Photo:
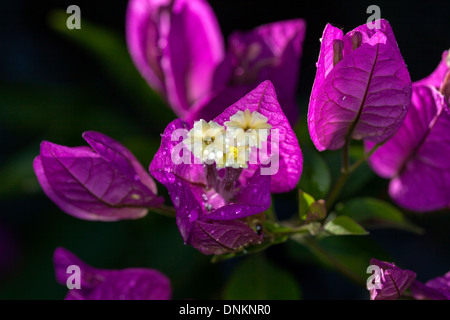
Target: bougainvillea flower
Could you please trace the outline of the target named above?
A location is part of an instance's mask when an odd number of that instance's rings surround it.
[[[450,110],[444,96],[434,87],[417,85],[413,84],[412,102],[407,116],[403,124],[393,137],[392,137],[369,158],[369,164],[376,173],[382,177],[391,179],[389,186],[389,193],[392,199],[399,205],[407,209],[420,212],[437,210],[450,207],[450,130]],[[373,143],[366,143],[367,150],[373,147]]]
[[[371,30],[365,24],[358,27],[344,35],[341,30],[328,24],[323,32],[319,57],[317,64],[317,72],[310,99],[308,114],[308,125],[312,140],[319,151],[340,149],[344,146],[347,139],[366,140],[378,143],[387,139],[399,128],[406,115],[411,96],[411,82],[409,74],[399,49],[392,30],[388,22],[380,19],[380,28]]]
[[[127,41],[130,54],[137,68],[150,85],[164,97],[177,115],[191,124],[201,118],[209,121],[264,80],[270,80],[275,84],[282,107],[292,124],[298,115],[298,108],[295,102],[295,92],[298,78],[301,49],[305,31],[305,23],[301,19],[271,23],[247,32],[235,32],[229,38],[227,52],[225,49],[224,40],[217,20],[212,9],[205,0],[130,0],[127,11]]]
[[[247,110],[259,113],[256,125],[260,126],[263,115],[272,129],[279,132],[279,145],[271,149],[270,157],[264,157],[245,167],[236,167],[230,166],[222,167],[197,161],[184,142],[192,129],[190,125],[180,119],[175,120],[169,124],[162,136],[161,146],[150,165],[150,173],[168,189],[172,201],[176,210],[176,218],[178,227],[185,243],[193,246],[205,254],[219,254],[240,250],[248,245],[261,243],[262,239],[260,231],[264,216],[258,215],[270,207],[270,193],[272,188],[277,192],[294,188],[300,177],[302,166],[302,155],[296,138],[276,99],[274,88],[270,82],[266,81],[222,113],[213,122],[221,126],[233,119],[238,123],[242,123],[232,116],[244,115]],[[267,168],[274,152],[278,152],[277,170],[273,171]],[[272,132],[264,143],[273,145]],[[232,153],[240,152],[236,149],[232,149]],[[211,140],[209,135],[207,141]]]
[[[36,157],[33,164],[35,173],[46,195],[63,211],[78,218],[88,220],[112,221],[124,219],[136,219],[146,215],[149,207],[159,206],[163,202],[163,198],[156,196],[157,191],[155,182],[129,150],[116,141],[105,135],[97,132],[90,131],[83,134],[83,138],[90,144],[91,148],[83,146],[72,148],[55,144],[45,141],[41,143],[40,155]]]
[[[428,299],[429,300],[450,300],[450,272],[447,272],[445,275],[432,279],[428,281],[424,284],[416,280],[411,286],[411,292],[414,298],[420,300]]]
[[[378,259],[370,259],[370,265],[377,265],[380,269],[379,276],[376,283],[378,283],[380,287],[378,288],[374,287],[370,289],[370,300],[394,300],[399,298],[403,293],[407,289],[408,289],[415,279],[416,275],[413,271],[407,270],[403,270],[392,263],[376,260]]]
[[[112,270],[98,269],[90,266],[82,261],[72,253],[65,249],[60,247],[55,250],[53,259],[55,270],[55,275],[58,282],[63,285],[72,284],[76,284],[76,271],[80,274],[79,288],[75,287],[69,290],[65,298],[67,300],[167,300],[171,299],[171,288],[170,281],[165,275],[158,271],[153,269],[139,268],[131,268],[119,270]],[[78,267],[78,270],[69,268],[74,266]]]

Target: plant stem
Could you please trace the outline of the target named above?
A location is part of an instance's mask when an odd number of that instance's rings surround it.
[[[167,206],[163,204],[158,207],[154,208],[149,208],[150,211],[166,216],[171,218],[175,218],[176,214],[175,210],[173,207]]]
[[[372,155],[385,141],[376,144],[369,152],[364,154],[359,160],[352,165],[350,165],[349,154],[349,143],[345,144],[343,149],[341,173],[332,190],[328,196],[326,200],[326,207],[328,212],[331,209],[333,205],[340,193],[342,189],[345,184],[348,177],[351,174]]]

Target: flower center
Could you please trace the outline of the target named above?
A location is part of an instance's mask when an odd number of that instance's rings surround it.
[[[228,158],[230,159],[234,159],[235,161],[238,157],[238,148],[233,146],[230,146],[229,149]]]

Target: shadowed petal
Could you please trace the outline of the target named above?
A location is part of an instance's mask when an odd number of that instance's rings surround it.
[[[375,259],[371,259],[370,264],[379,266],[381,268],[380,281],[381,289],[374,289],[376,288],[370,290],[371,296],[370,295],[371,300],[394,300],[399,298],[403,293],[412,284],[416,277],[416,275],[413,271],[401,269],[393,264],[381,261]]]
[[[74,265],[79,267],[81,279],[80,289],[70,289],[65,300],[167,300],[171,298],[171,288],[169,279],[157,270],[140,268],[132,268],[120,270],[107,270],[94,268],[86,264],[69,251],[63,248],[57,248],[54,253],[54,262],[56,279],[61,285],[66,285],[68,279],[73,273],[67,273],[68,267]]]
[[[413,85],[412,103],[406,119],[396,134],[392,137],[370,157],[369,163],[376,173],[385,178],[392,178],[389,188],[390,196],[401,206],[414,211],[430,211],[450,207],[450,165],[448,161],[450,153],[450,134],[448,129],[450,125],[450,111],[443,96],[433,87],[427,86]],[[372,148],[372,144],[366,142],[366,149]]]
[[[251,244],[259,244],[262,242],[261,237],[256,234],[248,225],[243,222],[238,220],[224,221],[213,221],[197,221],[194,226],[192,239],[191,240],[192,245],[204,254],[215,254],[217,255],[235,251],[245,247]]]

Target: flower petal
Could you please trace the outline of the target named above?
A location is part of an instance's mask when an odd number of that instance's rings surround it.
[[[413,85],[412,105],[404,122],[396,134],[392,137],[370,157],[369,163],[375,172],[386,178],[392,178],[389,188],[390,196],[400,205],[408,209],[418,211],[430,211],[450,207],[450,166],[448,160],[450,153],[450,135],[448,129],[450,125],[450,111],[443,96],[433,87],[427,86]],[[372,144],[366,142],[366,149],[372,148]]]
[[[270,169],[271,179],[271,192],[276,193],[286,192],[292,190],[297,184],[301,174],[303,159],[298,141],[291,127],[278,102],[274,87],[270,81],[265,81],[256,88],[241,99],[229,107],[222,113],[213,120],[222,125],[225,121],[229,121],[230,117],[238,111],[244,111],[248,108],[251,112],[256,111],[268,118],[268,123],[272,126],[271,133],[268,138],[267,145],[273,145],[274,150]],[[253,175],[255,167],[251,170],[245,170],[249,176]],[[278,164],[275,156],[279,154]],[[268,156],[271,150],[268,150]]]
[[[147,215],[147,207],[159,206],[163,201],[162,197],[158,197],[145,185],[141,181],[130,177],[128,172],[122,171],[121,164],[117,165],[113,160],[106,160],[88,147],[79,147],[71,148],[54,144],[44,141],[41,145],[40,156],[36,157],[33,164],[36,175],[46,195],[58,205],[65,212],[81,219],[107,221],[114,221],[122,219],[135,219]]]
[[[304,20],[300,19],[280,21],[263,25],[246,32],[235,32],[228,38],[228,60],[232,62],[234,72],[229,84],[233,87],[248,86],[252,89],[258,84],[266,80],[270,80],[274,86],[281,106],[291,125],[294,125],[298,117],[299,112],[299,108],[295,100],[302,50],[302,46],[305,35],[306,25]]]
[[[450,62],[449,58],[450,50],[449,52],[448,50],[443,52],[441,61],[440,62],[436,69],[428,76],[423,79],[420,80],[415,82],[416,85],[430,85],[436,88],[436,89],[440,89],[443,81],[444,81],[445,77],[450,70]]]
[[[163,31],[169,28],[168,19],[161,19],[159,12],[169,5],[170,0],[166,0],[159,1],[153,0],[129,0],[126,15],[126,38],[129,52],[138,70],[153,89],[164,95],[166,94],[165,83],[165,77],[161,69],[161,52],[160,43]]]
[[[223,39],[218,22],[212,9],[206,1],[200,0],[178,0],[173,3],[170,15],[170,29],[167,35],[166,46],[162,48],[162,58],[161,65],[166,77],[166,85],[169,102],[179,116],[185,118],[191,105],[209,93],[212,89],[214,73],[216,68],[225,56]]]
[[[370,289],[371,295],[371,300],[394,300],[399,298],[403,293],[412,284],[416,277],[416,274],[412,271],[408,270],[404,270],[396,266],[395,264],[374,259],[370,259],[370,265],[377,265],[381,269],[380,282],[381,288],[377,289]]]
[[[369,38],[362,36],[362,45],[352,51],[344,49],[344,53],[349,52],[330,70],[334,61],[330,57],[332,53],[332,46],[335,34],[341,42],[342,38],[337,30],[327,26],[322,43],[324,54],[319,57],[318,72],[310,101],[308,116],[308,121],[311,137],[318,150],[322,151],[327,149],[334,150],[339,149],[344,146],[347,136],[351,133],[351,138],[359,140],[366,139],[377,143],[383,141],[393,134],[401,124],[406,114],[411,94],[411,83],[408,71],[398,48],[393,38],[390,28],[378,31]]]
[[[215,254],[217,255],[235,251],[245,247],[251,244],[259,244],[262,242],[260,236],[243,222],[238,220],[224,221],[197,221],[194,226],[191,244],[201,252],[204,254]]]
[[[55,274],[58,282],[63,285],[66,285],[68,279],[71,275],[67,268],[74,265],[80,267],[80,274],[81,278],[80,289],[71,289],[67,295],[65,300],[167,300],[171,298],[171,288],[169,279],[157,270],[140,268],[132,268],[120,270],[106,270],[94,268],[86,264],[69,251],[63,248],[57,248],[54,253]]]
[[[146,186],[155,194],[157,193],[157,188],[156,184],[140,163],[130,151],[121,144],[109,137],[101,133],[92,131],[83,132],[83,137],[97,153],[107,161],[114,162],[122,173],[126,174],[130,180],[134,180],[141,181]]]

